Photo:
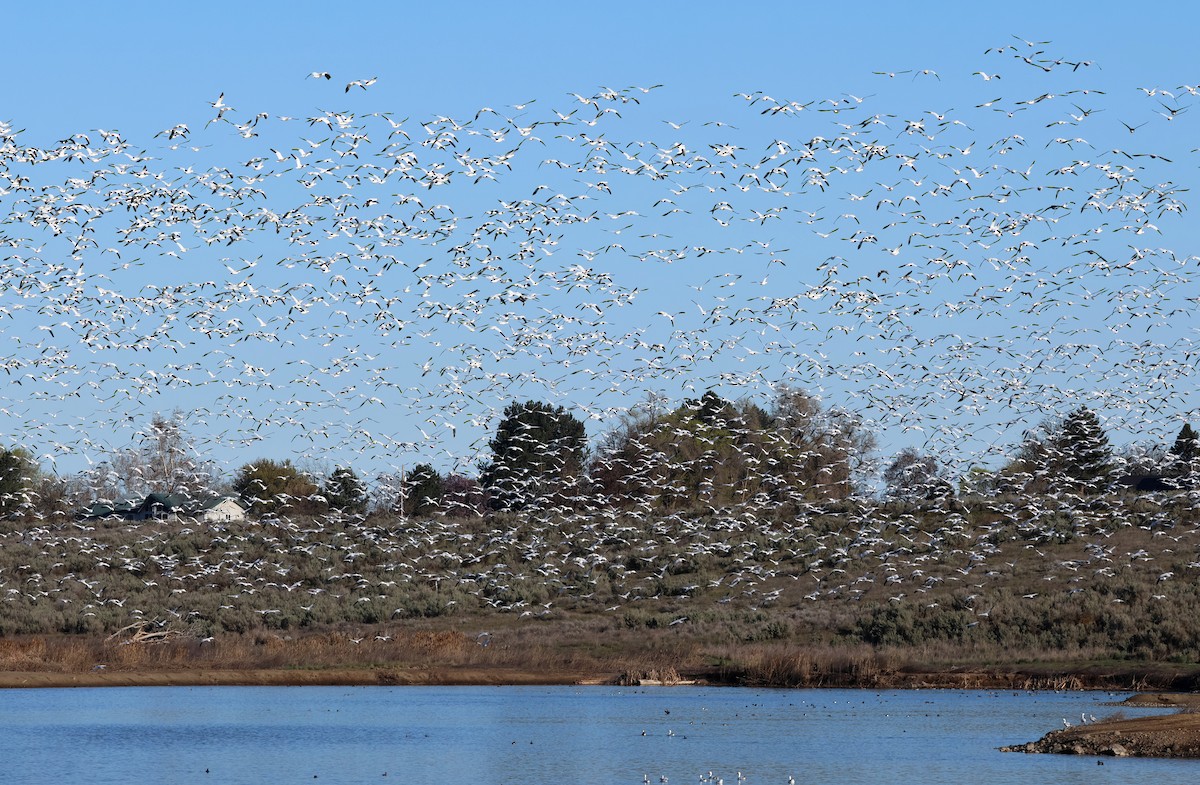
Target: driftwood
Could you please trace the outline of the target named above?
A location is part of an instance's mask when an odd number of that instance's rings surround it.
[[[169,628],[153,629],[148,622],[135,622],[117,630],[106,638],[106,642],[113,642],[123,637],[128,633],[128,637],[120,641],[120,645],[161,643],[174,638],[182,637],[183,633],[175,629]]]

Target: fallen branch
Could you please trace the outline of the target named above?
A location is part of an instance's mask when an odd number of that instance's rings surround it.
[[[183,633],[172,628],[154,629],[146,622],[135,622],[117,630],[106,638],[106,642],[112,642],[120,638],[127,633],[133,632],[125,639],[120,641],[120,645],[142,644],[161,643],[173,638],[183,637]]]

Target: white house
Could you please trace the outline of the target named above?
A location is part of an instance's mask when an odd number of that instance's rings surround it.
[[[199,509],[194,514],[197,521],[204,523],[211,523],[241,521],[246,520],[246,508],[241,500],[235,496],[226,496],[213,498],[200,505]]]
[[[151,520],[165,520],[169,521],[192,520],[205,523],[220,523],[246,520],[248,507],[236,496],[218,496],[201,500],[191,499],[181,495],[151,493],[141,502],[136,504],[130,501],[123,501],[115,504],[97,503],[80,513],[81,518],[100,518],[117,517],[132,521]]]

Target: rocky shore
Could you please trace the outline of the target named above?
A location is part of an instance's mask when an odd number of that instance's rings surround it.
[[[1131,697],[1121,705],[1133,707],[1157,707],[1178,709],[1178,713],[1150,717],[1109,719],[1052,731],[1036,741],[1000,747],[1001,751],[1014,752],[1126,757],[1200,758],[1200,713],[1194,713],[1200,706],[1200,695],[1144,694]]]

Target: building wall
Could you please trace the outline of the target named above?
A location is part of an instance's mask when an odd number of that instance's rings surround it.
[[[246,517],[244,509],[234,501],[230,499],[223,499],[217,504],[201,513],[200,518],[202,522],[215,522],[238,521],[245,520]]]

